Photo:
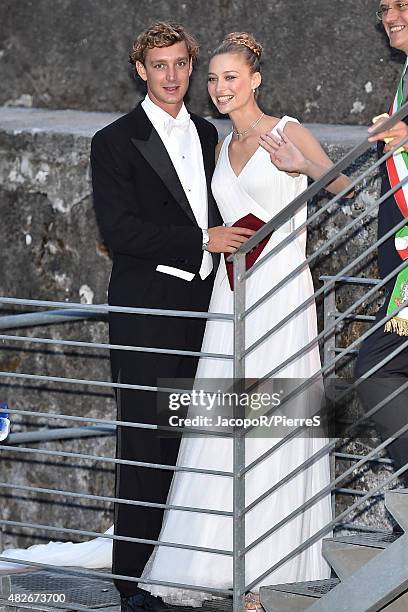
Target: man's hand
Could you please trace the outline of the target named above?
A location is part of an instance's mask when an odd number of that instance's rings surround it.
[[[384,153],[390,150],[401,141],[408,136],[408,125],[401,121],[394,125],[391,129],[385,130],[367,139],[371,142],[375,142],[383,139],[386,144],[384,148]],[[377,126],[388,118],[387,114],[380,115],[377,121],[375,121],[374,125],[367,130],[370,132],[379,127]],[[402,145],[401,150],[408,151],[408,141]]]
[[[233,253],[256,232],[253,230],[240,227],[229,227],[219,226],[217,227],[209,228],[208,232],[210,239],[208,243],[208,251],[215,253]]]

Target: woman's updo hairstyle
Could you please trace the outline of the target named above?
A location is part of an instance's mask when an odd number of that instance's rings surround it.
[[[210,59],[218,55],[229,53],[243,54],[252,74],[260,71],[260,61],[262,53],[262,47],[255,39],[252,35],[246,32],[233,32],[226,35],[226,36],[222,42],[211,54]]]

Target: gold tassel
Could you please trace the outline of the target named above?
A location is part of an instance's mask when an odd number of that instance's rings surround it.
[[[385,332],[396,333],[400,336],[408,336],[408,320],[397,317],[394,317],[388,321],[385,326]]]

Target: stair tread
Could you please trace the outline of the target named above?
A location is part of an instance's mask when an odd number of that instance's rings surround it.
[[[265,590],[275,591],[279,591],[297,595],[302,595],[311,597],[320,598],[338,585],[340,579],[334,578],[329,578],[329,579],[295,583],[290,583],[260,587]]]
[[[341,535],[337,535],[333,538],[325,538],[325,541],[334,542],[364,546],[368,546],[378,548],[386,548],[403,534],[387,531],[382,532],[371,532],[373,533],[366,532],[362,534]]]

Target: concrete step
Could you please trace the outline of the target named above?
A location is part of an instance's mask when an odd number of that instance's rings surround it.
[[[261,587],[260,592],[260,596],[261,602],[266,612],[299,612],[307,609],[318,599],[325,595],[339,583],[337,577],[325,580],[317,581],[312,581],[301,583],[293,583]]]
[[[261,588],[261,600],[266,612],[299,612],[310,609],[317,599],[323,598],[343,580],[347,578],[393,543],[400,535],[392,532],[369,532],[342,536],[337,536],[323,540],[323,553],[326,559],[332,566],[338,577],[329,580],[277,585]],[[395,612],[400,612],[400,608],[389,608]],[[408,605],[404,610],[408,610]]]
[[[404,532],[408,532],[408,489],[401,489],[397,490],[386,491],[385,496],[385,505],[387,509],[392,515],[404,531]]]
[[[366,563],[379,554],[383,550],[397,539],[398,534],[390,532],[376,532],[355,535],[341,536],[324,539],[322,545],[322,552],[324,557],[334,570],[340,580],[344,580]]]

